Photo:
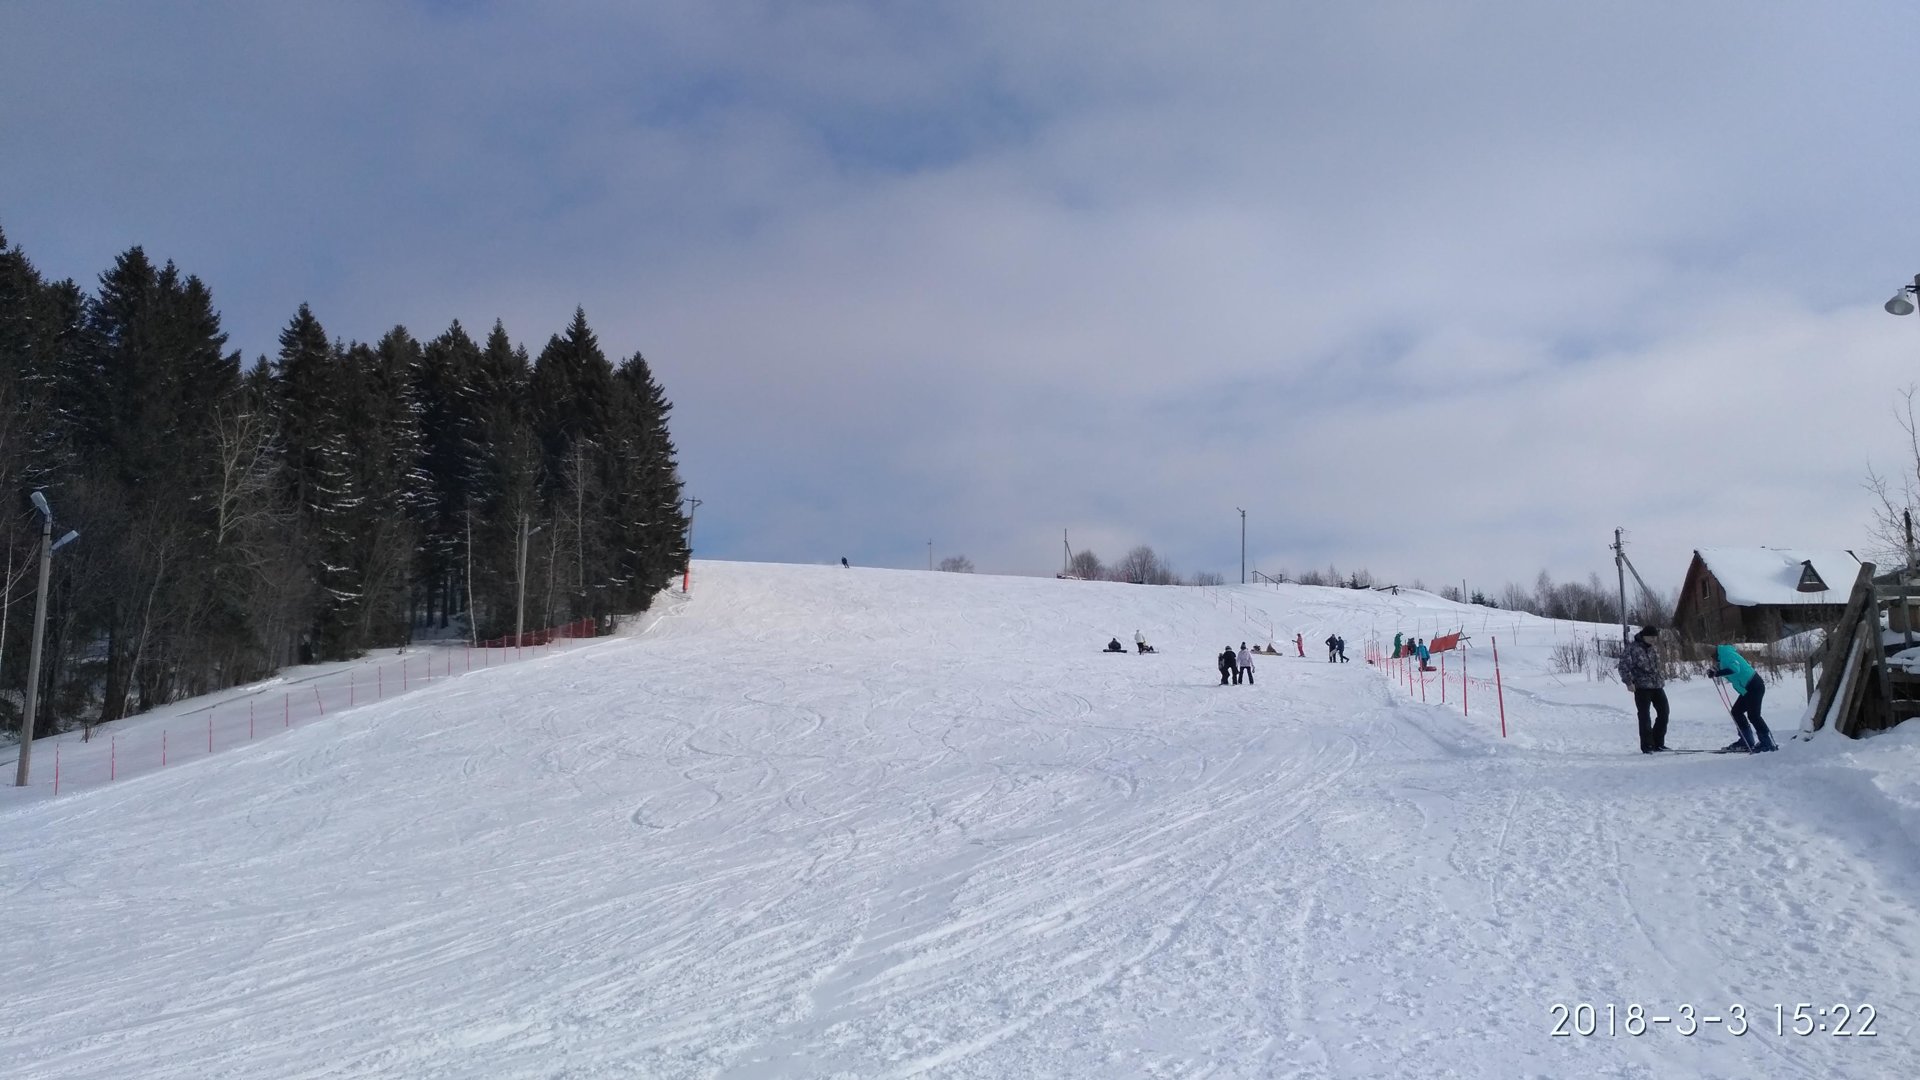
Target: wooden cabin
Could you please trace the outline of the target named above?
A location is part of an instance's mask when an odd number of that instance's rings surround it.
[[[1850,551],[1787,549],[1758,547],[1695,549],[1674,615],[1674,628],[1684,640],[1714,643],[1770,643],[1812,628],[1832,625],[1842,617],[1862,561]]]

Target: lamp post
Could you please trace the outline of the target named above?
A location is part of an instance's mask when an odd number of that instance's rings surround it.
[[[1240,580],[1242,584],[1246,583],[1246,511],[1241,508],[1237,508],[1241,518],[1241,575]]]
[[[29,781],[30,757],[36,716],[52,552],[77,538],[79,531],[70,531],[57,542],[52,541],[53,516],[43,492],[35,491],[30,496],[32,503],[43,517],[40,565],[25,704],[20,736],[16,786],[25,787]]]
[[[538,528],[530,528],[530,512],[522,511],[516,556],[517,568],[516,603],[516,632],[514,646],[517,650],[523,645],[524,631],[526,565],[531,538],[544,529],[544,525]]]
[[[685,500],[688,506],[686,541],[687,557],[686,565],[683,569],[683,593],[690,593],[690,574],[694,517],[696,510],[703,501],[697,498],[690,497]]]

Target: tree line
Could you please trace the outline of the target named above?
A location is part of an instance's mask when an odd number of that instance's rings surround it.
[[[398,325],[371,343],[331,337],[304,304],[280,332],[277,354],[247,365],[230,349],[207,285],[169,263],[157,267],[138,246],[117,257],[90,294],[71,281],[48,281],[0,234],[0,562],[0,713],[18,730],[42,522],[26,495],[44,490],[61,530],[79,528],[83,537],[55,553],[36,736],[52,733],[58,720],[104,722],[177,699],[258,679],[289,663],[338,660],[409,641],[423,631],[484,638],[586,618],[608,628],[619,614],[641,611],[686,564],[684,513],[667,397],[641,354],[610,362],[581,311],[532,358],[498,322],[478,341],[458,321],[427,342]]]

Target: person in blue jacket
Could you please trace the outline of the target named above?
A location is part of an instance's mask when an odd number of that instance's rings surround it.
[[[1731,710],[1740,738],[1725,749],[1731,750],[1743,748],[1750,752],[1764,752],[1777,750],[1769,729],[1760,714],[1765,690],[1764,681],[1733,647],[1723,644],[1716,647],[1717,668],[1709,673],[1710,677],[1726,678],[1737,694]]]

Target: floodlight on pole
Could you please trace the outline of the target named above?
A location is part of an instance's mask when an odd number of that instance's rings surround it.
[[[15,786],[25,787],[29,784],[30,761],[33,737],[36,723],[52,552],[79,537],[78,530],[70,531],[56,543],[52,537],[53,516],[44,492],[36,490],[30,494],[30,502],[43,517],[39,575],[24,709],[20,734]]]
[[[1916,275],[1913,284],[1902,287],[1883,307],[1889,314],[1900,316],[1911,314],[1915,311],[1914,297],[1920,296],[1920,275]]]

